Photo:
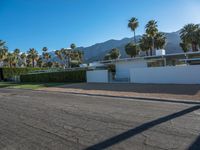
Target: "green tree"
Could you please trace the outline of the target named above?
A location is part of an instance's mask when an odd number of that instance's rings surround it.
[[[43,47],[42,50],[43,52],[47,52],[48,50],[48,48],[47,47]]]
[[[110,53],[108,53],[104,56],[104,60],[111,60]]]
[[[146,53],[146,56],[149,56],[149,51],[152,47],[152,41],[150,37],[146,34],[143,34],[142,38],[139,40],[139,44],[140,50]]]
[[[43,61],[42,57],[39,57],[37,60],[37,66],[41,68],[43,65]]]
[[[125,47],[125,50],[128,56],[129,55],[131,58],[137,56],[139,53],[139,48],[137,44],[132,43],[128,43]]]
[[[145,27],[146,33],[150,38],[151,36],[152,42],[152,48],[150,50],[150,54],[152,57],[153,51],[155,48],[155,38],[158,32],[158,27],[157,29],[158,25],[157,27],[157,21],[153,20],[150,20],[146,25]]]
[[[186,25],[181,29],[180,36],[182,40],[182,42],[183,40],[185,44],[190,44],[192,48],[192,51],[198,51],[199,37],[198,33],[199,31],[199,27],[200,29],[199,25],[193,24],[188,24]]]
[[[185,53],[189,51],[190,47],[189,44],[188,44],[184,42],[180,43],[180,45],[181,49],[182,47],[183,52],[185,52]]]
[[[158,49],[164,49],[164,48],[166,44],[166,38],[164,33],[160,32],[158,32],[155,37],[155,48]]]
[[[72,66],[70,66],[72,51],[71,50],[62,48],[61,51],[62,55],[62,59],[66,62],[63,63],[65,63],[65,67],[71,68],[70,67]]]
[[[120,57],[120,53],[119,49],[115,48],[113,48],[109,53],[105,55],[104,60],[107,60],[116,59]]]
[[[43,64],[47,64],[51,58],[51,56],[48,52],[48,48],[47,47],[43,47],[42,51],[44,52],[42,53],[43,57],[42,62],[44,58],[45,63]]]
[[[33,48],[31,48],[28,52],[28,58],[30,58],[32,63],[32,67],[35,67],[35,61],[37,61],[38,57],[38,52]]]
[[[9,51],[6,59],[6,63],[7,62],[9,67],[11,68],[15,62],[16,60],[14,53],[11,53]]]
[[[76,49],[76,46],[73,42],[70,46],[70,47],[72,50]]]
[[[7,53],[8,55],[8,50],[6,46],[6,42],[1,40],[0,41],[0,63],[4,63],[3,62],[5,58],[6,60]],[[3,65],[4,64],[2,64],[2,65]]]
[[[13,65],[16,65],[14,66],[19,65],[20,57],[20,49],[16,48],[13,53],[13,54],[15,58],[15,62],[17,62]]]
[[[21,62],[22,60],[22,65],[25,66],[26,66],[26,60],[27,56],[26,53],[22,53],[20,56]]]
[[[134,17],[130,19],[128,23],[128,27],[134,32],[134,41],[136,45],[136,29],[138,28],[139,24],[138,19]]]
[[[115,48],[110,51],[110,55],[111,59],[116,59],[120,57],[120,53],[119,49]]]

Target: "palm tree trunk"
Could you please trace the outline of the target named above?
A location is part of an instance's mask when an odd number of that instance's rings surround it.
[[[152,45],[151,56],[153,55],[153,50],[155,50],[155,41],[153,36],[152,41]]]
[[[153,48],[151,48],[150,51],[150,56],[154,55],[153,54]]]
[[[194,52],[198,51],[197,46],[197,45],[194,41],[192,44],[192,51]]]
[[[34,69],[34,59],[32,59],[32,66]]]
[[[147,50],[146,52],[146,56],[149,56],[149,54]]]
[[[136,34],[134,29],[134,41],[136,45]]]

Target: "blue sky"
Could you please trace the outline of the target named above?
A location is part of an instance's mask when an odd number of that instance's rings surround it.
[[[144,26],[148,20],[153,19],[157,20],[161,31],[168,32],[176,31],[184,25],[188,23],[200,23],[200,0],[0,0],[0,39],[5,40],[10,50],[17,48],[21,49],[21,51],[26,51],[30,48],[34,47],[38,50],[41,50],[43,46],[47,46],[51,50],[59,49],[63,47],[69,47],[70,43],[76,43],[77,46],[88,46],[111,39],[120,39],[126,37],[130,37],[134,34],[127,28],[127,21],[133,16],[139,18],[140,26],[137,31],[137,34],[142,34],[144,31]]]

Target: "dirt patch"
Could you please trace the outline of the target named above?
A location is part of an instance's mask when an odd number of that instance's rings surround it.
[[[136,97],[152,98],[165,99],[171,99],[192,100],[200,100],[200,85],[185,85],[165,84],[125,84],[127,83],[119,84],[120,83],[105,84],[85,83],[82,83],[78,84],[73,84],[63,85],[58,87],[54,87],[42,88],[38,90],[53,91],[66,92],[84,94],[104,95],[111,96]]]

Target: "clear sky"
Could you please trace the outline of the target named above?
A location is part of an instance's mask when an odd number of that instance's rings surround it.
[[[167,32],[171,32],[179,30],[184,25],[188,23],[200,23],[200,0],[0,0],[0,39],[5,40],[8,46],[11,51],[16,48],[26,51],[30,48],[35,48],[38,50],[45,46],[52,50],[59,49],[63,47],[69,47],[70,43],[76,43],[77,46],[88,46],[111,39],[120,39],[126,37],[130,37],[134,34],[127,28],[127,21],[133,16],[139,18],[140,26],[137,31],[137,34],[142,34],[144,31],[144,26],[148,20],[153,19],[157,20],[161,31]]]

